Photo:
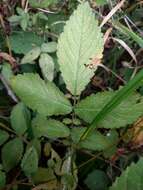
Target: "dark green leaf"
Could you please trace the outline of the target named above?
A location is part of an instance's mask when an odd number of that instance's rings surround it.
[[[32,32],[19,32],[19,30],[16,34],[16,32],[11,35],[10,37],[10,41],[11,47],[14,52],[18,54],[24,54],[28,53],[32,48],[33,50],[33,47],[39,46],[43,43],[43,39],[39,36]]]
[[[4,143],[6,142],[9,137],[9,134],[3,130],[0,129],[0,146]]]
[[[12,127],[18,135],[23,135],[26,131],[30,125],[30,112],[25,106],[23,103],[18,103],[12,110],[10,118],[11,119],[11,123]]]
[[[24,155],[24,156],[21,163],[21,167],[27,177],[29,177],[37,172],[38,168],[38,155],[36,149],[34,147],[30,147],[26,152]]]
[[[88,175],[84,182],[85,182],[85,183],[88,187],[90,190],[107,190],[107,186],[109,182],[108,179],[107,175],[101,170],[94,170],[89,174]]]
[[[7,172],[13,168],[18,164],[21,159],[23,151],[23,142],[18,138],[16,138],[12,140],[5,144],[2,149],[2,163],[5,170],[6,172],[7,170]]]
[[[6,184],[6,177],[5,173],[0,170],[0,188],[4,188]]]

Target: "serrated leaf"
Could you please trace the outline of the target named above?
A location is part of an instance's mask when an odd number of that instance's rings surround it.
[[[108,114],[106,116],[103,120],[98,123],[98,127],[111,128],[115,128],[124,127],[127,125],[132,123],[138,119],[143,113],[143,101],[140,95],[138,94],[131,94],[129,98],[123,101],[115,108]],[[92,95],[83,100],[78,104],[77,105],[75,111],[78,116],[84,120],[89,123],[91,123],[95,117],[102,109],[107,103],[108,101],[112,99],[117,92],[118,91],[113,92],[111,91],[107,91],[105,92],[97,93],[96,95]]]
[[[10,118],[11,120],[11,124],[13,129],[15,130],[16,134],[21,135],[23,135],[26,131],[30,125],[30,112],[25,106],[23,103],[18,103],[17,105],[13,107]]]
[[[27,53],[23,58],[21,61],[21,64],[30,63],[31,63],[38,58],[41,52],[41,51],[40,47],[36,47],[34,48]]]
[[[14,138],[16,139],[11,140],[3,146],[2,151],[2,163],[5,170],[6,171],[8,172],[9,171],[17,165],[21,159],[23,151],[23,142],[18,138]]]
[[[54,42],[43,43],[41,47],[41,51],[45,53],[54,53],[57,49],[57,43],[53,41]]]
[[[70,131],[67,126],[66,126],[62,123],[53,119],[48,119],[48,121],[46,117],[43,117],[39,115],[33,120],[32,125],[33,123],[33,132],[35,137],[43,137],[41,136],[52,138],[59,138],[68,137],[70,135]]]
[[[120,189],[125,190],[142,190],[143,188],[143,179],[142,181],[143,177],[143,158],[141,158],[136,164],[134,163],[130,164],[132,165],[130,166],[124,171],[123,172],[120,177],[119,176],[113,184],[112,187],[109,188],[109,190],[122,190]]]
[[[59,38],[57,52],[60,68],[64,80],[67,86],[67,89],[74,95],[78,95],[84,90],[85,86],[89,83],[91,78],[94,74],[95,71],[97,67],[95,69],[91,69],[85,65],[91,63],[91,58],[102,58],[103,46],[103,41],[101,32],[93,13],[92,10],[87,2],[80,4],[77,9],[70,18],[71,19],[67,22],[65,28],[64,26],[64,31]]]
[[[4,172],[0,170],[0,188],[4,188],[6,184],[6,176]]]
[[[36,149],[34,147],[30,147],[26,152],[24,155],[24,156],[21,163],[21,167],[27,177],[29,177],[35,173],[37,172],[38,168],[38,155]]]
[[[45,80],[47,80],[52,81],[54,77],[54,62],[52,57],[45,53],[42,53],[40,56],[39,63],[43,76]]]
[[[32,74],[28,73],[23,75],[18,75],[12,79],[11,84],[12,87],[15,92],[27,106],[33,110],[38,112],[43,115],[47,116],[48,115],[52,115],[67,114],[71,112],[72,108],[70,102],[66,99],[61,91],[56,87],[54,83],[48,81],[46,84],[37,74]]]
[[[9,136],[9,134],[5,131],[0,129],[0,146],[8,140]]]
[[[107,136],[102,135],[100,132],[96,131],[94,131],[94,132],[83,141],[82,141],[78,144],[80,148],[83,148],[91,150],[98,151],[104,150],[110,148],[113,144],[114,146],[114,142]],[[72,128],[71,133],[71,137],[74,143],[78,143],[80,139],[81,136],[87,128],[79,127],[77,128]]]
[[[10,39],[10,42],[12,50],[17,54],[26,54],[32,49],[34,48],[32,47],[40,46],[43,42],[43,38],[39,36],[34,33],[30,32],[14,32],[16,33],[12,33],[12,34],[9,39]]]

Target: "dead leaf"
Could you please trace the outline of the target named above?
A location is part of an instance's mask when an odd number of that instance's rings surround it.
[[[143,117],[141,118],[136,122],[134,124],[132,130],[133,128],[133,134],[132,143],[137,146],[142,146],[143,144]]]
[[[16,61],[12,56],[7,53],[3,52],[0,52],[0,58],[2,58],[10,63],[12,67],[15,67]]]

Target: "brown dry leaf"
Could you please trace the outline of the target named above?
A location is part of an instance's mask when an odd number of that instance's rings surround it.
[[[122,7],[125,1],[126,0],[123,0],[117,4],[108,14],[109,15],[105,16],[100,26],[101,27],[105,26],[103,25],[106,24],[111,17]]]
[[[112,31],[112,27],[111,27],[108,29],[107,30],[104,35],[104,44],[106,44],[106,42],[107,42]]]
[[[143,144],[143,117],[139,119],[138,120],[138,121],[134,123],[132,130],[133,128],[133,134],[132,143],[137,146],[142,146]]]
[[[14,67],[16,62],[16,61],[12,56],[7,53],[4,52],[0,52],[0,58],[2,58],[10,63],[12,67]]]

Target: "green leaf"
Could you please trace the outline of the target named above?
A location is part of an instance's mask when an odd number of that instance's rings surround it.
[[[99,6],[104,5],[108,3],[107,0],[96,0],[97,5],[101,5]]]
[[[5,143],[8,139],[9,138],[9,134],[3,130],[0,129],[0,146]]]
[[[131,124],[137,120],[143,113],[143,100],[139,94],[132,94],[115,108],[108,114],[107,114],[105,118],[98,123],[98,127],[111,128],[127,127],[126,126],[126,125]],[[92,95],[83,100],[76,106],[75,111],[78,116],[87,122],[90,123],[93,121],[96,116],[103,108],[118,92],[118,91],[112,92],[114,91],[107,91],[105,92],[97,93],[96,95]]]
[[[108,136],[105,136],[100,133],[101,132],[95,131],[93,132],[95,133],[93,133],[89,136],[83,141],[82,141],[78,144],[80,148],[83,148],[91,150],[98,151],[104,150],[109,148],[113,145],[114,145],[114,142],[115,144],[117,143],[112,141]],[[87,128],[79,127],[77,128],[72,128],[71,133],[71,137],[74,143],[78,143],[82,134],[86,131]]]
[[[43,76],[46,81],[49,80],[49,81],[53,81],[54,75],[54,62],[52,57],[45,53],[42,53],[40,56],[39,63]]]
[[[16,33],[12,33],[12,35],[10,37],[10,42],[12,50],[17,54],[27,54],[31,49],[32,51],[33,47],[40,46],[43,42],[43,38],[42,38],[34,33],[30,32],[14,32]]]
[[[141,71],[130,81],[121,89],[109,100],[101,110],[95,117],[91,124],[81,137],[80,140],[84,140],[97,126],[98,123],[100,122],[113,110],[123,101],[128,97],[142,84],[143,76],[143,70],[139,70]]]
[[[16,139],[11,140],[3,146],[2,151],[2,163],[5,170],[6,171],[8,172],[9,171],[16,166],[17,166],[17,165],[21,159],[22,158],[23,148],[23,142],[18,138],[14,138]]]
[[[27,177],[29,177],[37,172],[38,168],[38,155],[36,149],[34,147],[30,147],[26,152],[24,155],[24,156],[21,163],[21,167]]]
[[[48,119],[48,121],[46,117],[43,117],[39,115],[33,120],[32,125],[33,123],[33,132],[35,137],[43,137],[41,136],[52,138],[57,138],[68,137],[70,134],[70,130],[62,123],[53,119]]]
[[[54,42],[43,43],[41,47],[41,51],[45,53],[54,53],[57,49],[57,43],[53,41]]]
[[[125,190],[142,190],[143,188],[143,179],[142,181],[143,177],[143,158],[142,158],[136,163],[132,163],[131,166],[130,166],[124,171],[123,172],[120,177],[119,176],[113,184],[112,187],[109,188],[109,190],[122,190],[120,189]]]
[[[56,178],[54,174],[54,171],[50,168],[45,168],[39,167],[37,172],[32,176],[32,178],[35,184],[36,183],[46,183],[46,182],[54,179],[55,178]]]
[[[107,190],[107,186],[109,182],[107,175],[101,170],[93,170],[91,173],[90,172],[84,182],[88,187],[90,190]]]
[[[49,115],[49,116],[52,115],[67,114],[71,112],[72,108],[70,102],[65,98],[63,94],[54,84],[55,83],[49,82],[45,83],[37,74],[32,74],[28,73],[23,75],[18,75],[12,79],[11,83],[12,87],[15,92],[28,107],[35,111],[35,110],[39,112],[41,114],[46,116]]]
[[[87,2],[80,4],[77,9],[70,18],[71,19],[67,22],[65,28],[64,26],[64,31],[59,38],[57,52],[60,68],[64,80],[67,86],[67,89],[74,95],[80,95],[81,91],[85,90],[85,86],[89,83],[91,78],[94,74],[94,73],[97,68],[97,66],[95,69],[91,69],[85,65],[91,63],[91,58],[102,58],[103,46],[103,40],[101,32],[92,10]]]
[[[0,188],[4,188],[6,184],[6,177],[5,173],[0,170]]]
[[[2,65],[2,71],[1,72],[5,79],[9,82],[9,81],[13,76],[13,72],[10,64],[6,63]]]
[[[23,135],[26,131],[30,125],[30,112],[25,106],[23,103],[18,103],[17,105],[13,107],[10,118],[11,120],[11,124],[13,129],[15,130],[16,134],[21,135]]]
[[[30,63],[31,63],[38,58],[41,52],[41,51],[40,47],[35,47],[35,48],[31,50],[25,55],[21,61],[21,64]]]
[[[29,3],[32,7],[37,8],[47,8],[49,6],[54,4],[58,2],[57,0],[42,0],[38,2],[37,0],[29,0]]]
[[[12,16],[8,18],[8,21],[12,23],[19,22],[21,20],[21,16],[13,15]]]

